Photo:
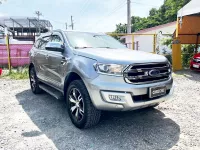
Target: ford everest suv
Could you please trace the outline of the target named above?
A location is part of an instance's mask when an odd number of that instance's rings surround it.
[[[153,107],[169,99],[173,92],[173,83],[171,65],[164,56],[138,51],[128,49],[122,44],[113,38],[105,34],[73,31],[66,31],[56,30],[42,35],[38,38],[30,52],[30,63],[29,70],[31,90],[35,94],[45,91],[51,95],[58,99],[63,98],[66,100],[68,113],[73,124],[79,128],[88,128],[98,123],[101,115],[101,111],[128,111],[148,107]]]

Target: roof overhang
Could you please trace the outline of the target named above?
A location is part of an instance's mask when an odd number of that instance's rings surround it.
[[[178,12],[177,16],[180,17],[191,15],[198,14],[200,14],[200,1],[198,0],[191,0],[191,1],[178,11]]]
[[[200,8],[200,4],[199,0],[191,0],[190,2],[181,9],[178,11],[177,20],[177,27],[175,32],[174,37],[178,38],[181,44],[200,44]]]
[[[181,44],[200,44],[200,38],[198,38],[200,35],[200,16],[186,16],[182,18],[182,24],[178,24],[178,38]]]

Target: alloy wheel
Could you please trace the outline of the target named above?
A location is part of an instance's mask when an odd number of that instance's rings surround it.
[[[69,95],[69,99],[70,111],[72,115],[78,122],[82,120],[84,116],[84,103],[83,98],[80,92],[77,88],[72,88],[70,91]]]
[[[32,89],[35,90],[36,86],[36,84],[35,75],[33,71],[31,69],[30,76],[30,81]]]

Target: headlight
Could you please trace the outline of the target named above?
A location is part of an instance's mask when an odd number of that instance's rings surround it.
[[[124,65],[112,64],[94,64],[95,69],[98,73],[111,75],[122,76],[122,73],[125,66]]]
[[[171,75],[172,71],[172,66],[170,62],[168,61],[167,67],[169,67],[168,71]]]

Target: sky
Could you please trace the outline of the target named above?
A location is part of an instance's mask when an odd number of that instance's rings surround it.
[[[32,17],[36,16],[34,11],[40,11],[42,14],[41,18],[49,20],[52,24],[54,29],[66,29],[66,23],[70,26],[71,20],[71,15],[73,16],[74,24],[74,29],[76,30],[98,32],[113,32],[116,28],[116,24],[121,23],[126,23],[127,19],[126,10],[127,12],[126,0],[7,0],[0,5],[0,16],[13,16]],[[144,17],[148,16],[150,8],[159,8],[163,4],[164,0],[131,0],[131,15],[137,16]],[[68,29],[72,29],[69,26]]]

